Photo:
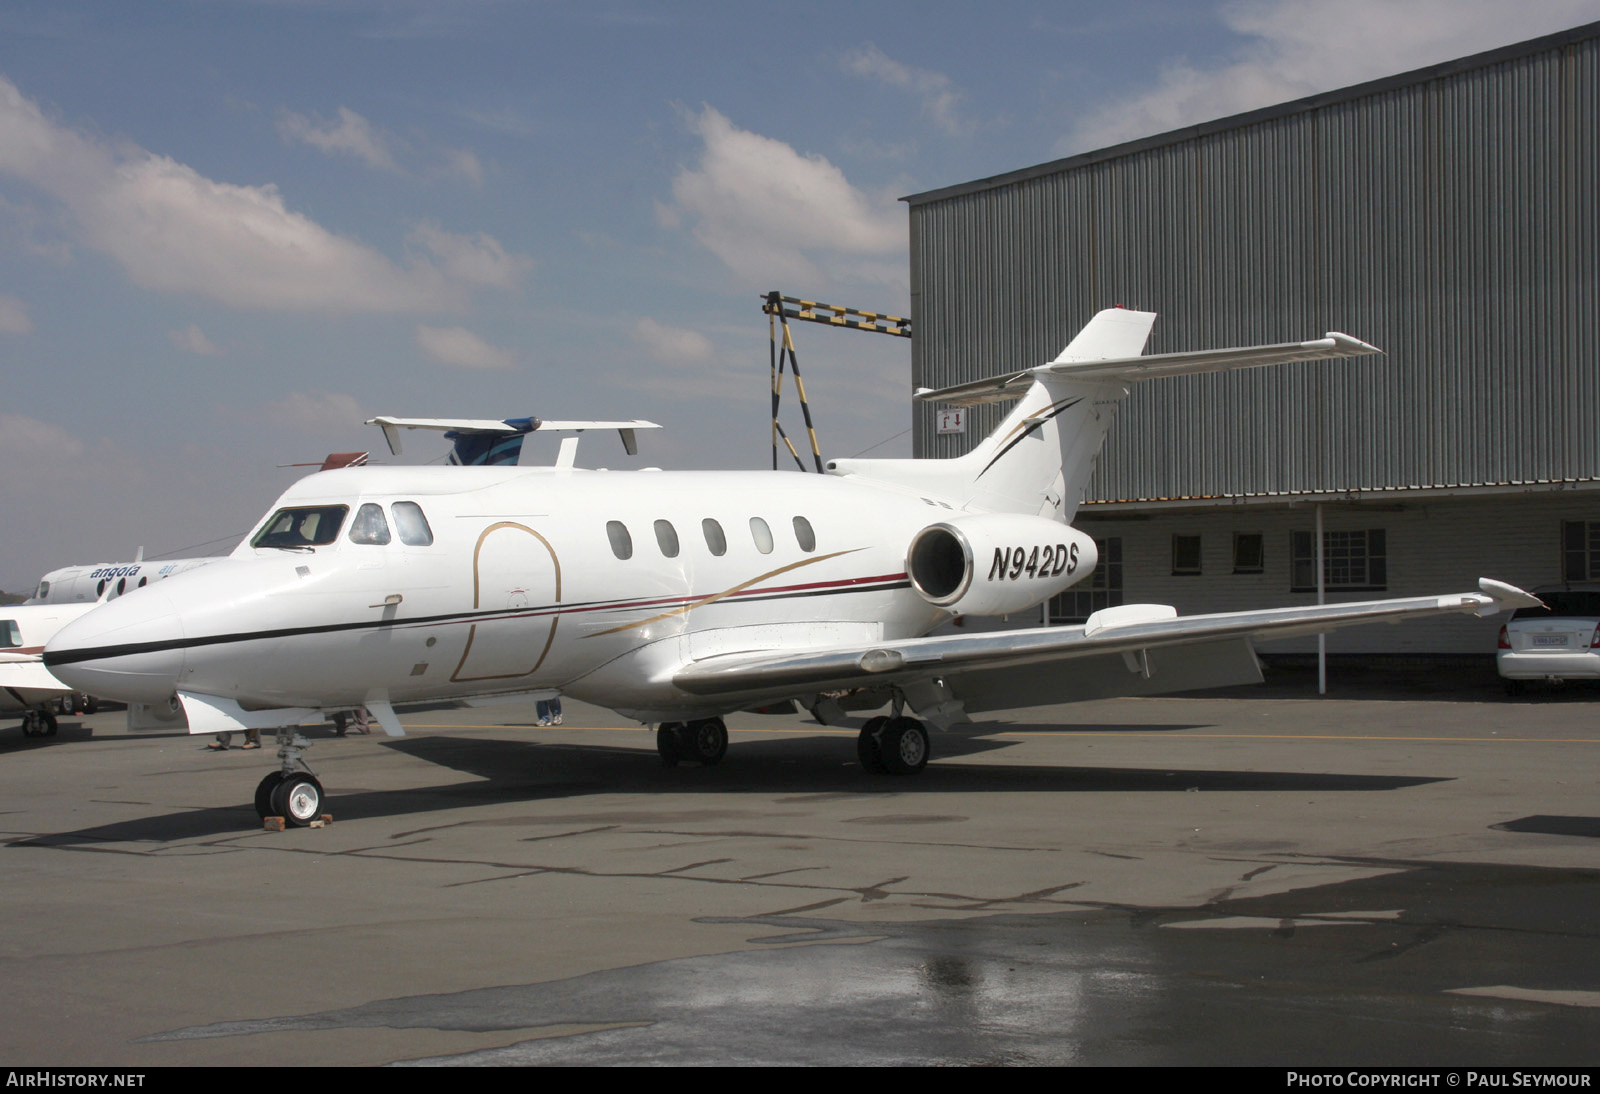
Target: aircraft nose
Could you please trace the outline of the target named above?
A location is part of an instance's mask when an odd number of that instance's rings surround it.
[[[71,689],[116,701],[151,703],[163,702],[174,693],[185,662],[184,633],[178,612],[157,585],[103,604],[62,628],[46,645],[43,656],[45,667]]]

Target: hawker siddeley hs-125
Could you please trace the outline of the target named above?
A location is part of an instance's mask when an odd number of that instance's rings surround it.
[[[834,459],[822,476],[744,472],[591,471],[575,468],[571,438],[553,467],[371,467],[315,473],[293,485],[231,557],[120,598],[62,629],[45,651],[46,665],[75,688],[132,702],[181,704],[192,733],[278,728],[281,764],[258,787],[257,809],[301,825],[320,813],[324,790],[304,762],[305,739],[287,728],[365,705],[390,734],[402,733],[395,705],[510,694],[574,696],[654,725],[664,761],[720,761],[728,743],[722,715],[796,699],[830,722],[862,695],[889,709],[860,728],[857,754],[869,772],[917,773],[930,757],[925,721],[942,727],[977,712],[1117,694],[1147,694],[1260,680],[1250,639],[1449,612],[1486,614],[1533,601],[1514,587],[1482,580],[1479,592],[1181,617],[1170,606],[1129,604],[1096,612],[1082,625],[930,635],[952,617],[1020,613],[1086,578],[1097,564],[1095,541],[1070,525],[1112,415],[1133,380],[1376,353],[1375,348],[1341,333],[1303,343],[1142,356],[1155,314],[1114,308],[1097,314],[1054,361],[998,378],[917,395],[940,403],[1019,400],[992,434],[957,459]]]

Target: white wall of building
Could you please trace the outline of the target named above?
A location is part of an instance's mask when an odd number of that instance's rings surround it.
[[[1600,521],[1600,492],[1562,491],[1552,493],[1464,497],[1436,496],[1389,504],[1325,504],[1322,511],[1325,532],[1383,528],[1386,542],[1387,588],[1381,591],[1329,592],[1330,602],[1474,591],[1479,577],[1490,577],[1527,588],[1562,582],[1562,521]],[[1223,509],[1149,510],[1138,519],[1107,519],[1111,514],[1085,506],[1075,524],[1098,538],[1122,536],[1124,569],[1123,603],[1164,603],[1190,614],[1316,603],[1315,593],[1291,592],[1291,532],[1315,528],[1314,507],[1303,504],[1292,507],[1240,506]],[[1502,617],[1450,616],[1402,624],[1355,627],[1328,635],[1329,653],[1397,653],[1492,654]],[[1233,552],[1235,532],[1264,535],[1263,572],[1255,574],[1234,573]],[[1172,574],[1172,535],[1200,535],[1203,564],[1199,575]],[[1261,644],[1262,652],[1313,652],[1315,636]]]

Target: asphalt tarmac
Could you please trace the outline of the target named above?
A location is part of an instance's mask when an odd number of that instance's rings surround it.
[[[736,715],[722,765],[662,767],[650,732],[571,701],[562,728],[535,729],[530,704],[408,715],[406,739],[318,732],[308,758],[329,791],[330,827],[264,832],[249,802],[273,750],[206,752],[206,738],[125,733],[118,713],[64,719],[57,739],[25,740],[13,722],[1,729],[0,965],[11,1005],[0,1027],[0,1064],[141,1066],[199,1064],[955,1064],[1594,1065],[1600,1061],[1600,693],[1575,690],[1508,702],[1489,680],[1335,678],[1331,697],[1316,698],[1304,673],[1221,697],[1118,700],[1027,710],[934,736],[935,760],[921,777],[868,776],[856,765],[854,735],[793,716]]]

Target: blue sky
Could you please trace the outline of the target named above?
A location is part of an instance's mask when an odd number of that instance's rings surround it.
[[[230,545],[300,472],[277,465],[383,445],[368,416],[643,417],[663,423],[631,462],[611,437],[585,438],[584,466],[765,467],[768,333],[757,297],[766,290],[906,314],[906,195],[1413,68],[1600,19],[1600,0],[1283,0],[1097,3],[570,3],[230,0],[128,4],[11,0],[0,8],[0,500],[0,589],[23,590],[53,566]],[[825,455],[908,453],[909,346],[902,340],[801,326],[796,333]],[[401,460],[423,463],[442,451],[424,437]]]

